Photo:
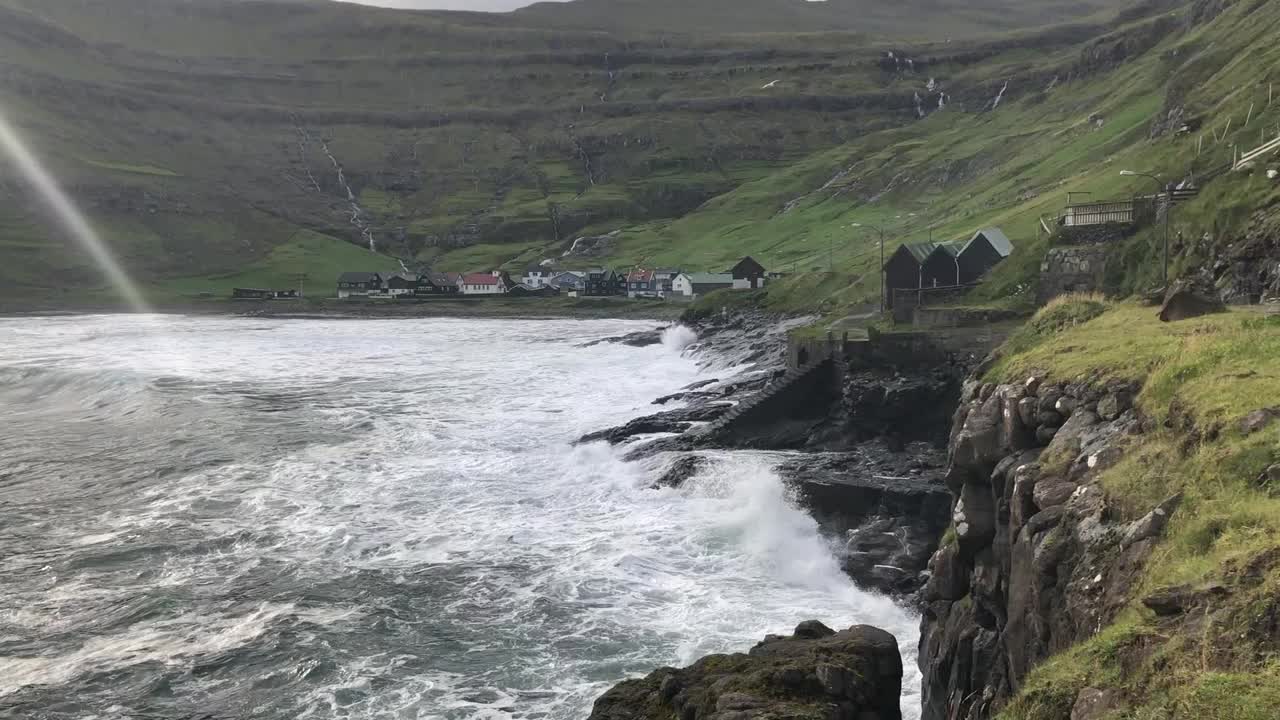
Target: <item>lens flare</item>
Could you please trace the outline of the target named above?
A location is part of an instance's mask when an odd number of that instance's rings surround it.
[[[20,178],[32,188],[66,231],[90,256],[110,283],[135,312],[151,312],[141,292],[116,260],[106,244],[44,166],[30,149],[0,109],[0,153],[8,157],[17,171]]]

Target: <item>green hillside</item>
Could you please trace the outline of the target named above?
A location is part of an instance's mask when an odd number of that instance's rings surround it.
[[[508,267],[565,254],[580,237],[613,234],[594,254],[569,254],[565,265],[657,263],[716,269],[749,252],[771,267],[832,275],[779,285],[773,304],[847,306],[876,297],[877,225],[886,229],[889,253],[901,241],[965,236],[981,225],[1000,224],[1018,248],[979,294],[990,301],[1028,298],[1045,245],[1037,219],[1058,212],[1070,191],[1102,198],[1150,190],[1118,170],[1157,171],[1175,179],[1221,166],[1280,121],[1267,97],[1277,60],[1275,4],[1243,0],[1151,1],[1108,11],[1103,3],[923,3],[931,27],[954,28],[957,35],[933,40],[906,21],[869,35],[832,19],[826,32],[808,32],[813,17],[915,17],[916,6],[866,0],[802,4],[765,0],[732,7],[745,20],[783,7],[769,33],[707,32],[712,15],[728,7],[720,0],[690,1],[683,34],[601,26],[601,7],[632,13],[628,1],[585,0],[506,15],[406,12],[324,2],[108,2],[104,0],[0,0],[0,104],[143,283],[162,292],[221,292],[228,283],[287,285],[295,273],[322,274],[338,267],[424,265],[453,270]],[[19,182],[0,182],[0,293],[29,298],[101,282],[81,254],[52,231]],[[1229,238],[1274,191],[1264,178],[1227,175],[1175,215],[1175,230],[1187,238]],[[1149,285],[1154,237],[1146,232],[1118,251],[1117,288]],[[1208,136],[1171,134],[1168,119],[1195,116]],[[1195,267],[1205,249],[1187,244],[1174,267]],[[1011,29],[1072,17],[1072,24]],[[305,261],[293,250],[306,237]]]
[[[104,0],[0,0],[0,105],[115,247],[127,267],[145,283],[168,287],[183,278],[222,277],[267,263],[273,250],[303,229],[339,244],[360,245],[403,260],[467,269],[561,254],[578,236],[622,230],[646,238],[725,194],[789,169],[874,131],[914,125],[914,95],[927,81],[860,36],[839,33],[801,34],[780,21],[772,34],[627,35],[594,30],[551,29],[519,16],[403,12],[324,2],[108,2]],[[5,292],[28,298],[62,282],[81,287],[95,278],[78,251],[52,233],[20,185],[3,183],[3,228]],[[978,103],[992,81],[973,62],[1015,41],[947,41],[928,51],[954,57],[946,92]],[[1028,32],[1024,42],[1065,51],[1101,26]],[[580,258],[583,263],[625,259],[626,247],[599,258]],[[589,17],[599,3],[564,6]],[[691,5],[725,10],[725,2]]]

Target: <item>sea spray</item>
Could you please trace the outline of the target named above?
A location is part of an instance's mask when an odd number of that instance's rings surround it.
[[[698,340],[697,333],[692,329],[682,324],[675,324],[663,329],[661,337],[663,347],[674,353],[681,353]]]
[[[622,678],[717,652],[739,651],[811,617],[837,627],[867,621],[897,634],[911,669],[916,619],[881,598],[860,591],[843,575],[813,521],[790,500],[768,453],[714,453],[699,477],[680,490],[651,491],[652,469],[603,444],[572,447],[579,435],[651,412],[651,399],[707,377],[686,349],[693,332],[672,327],[669,343],[643,348],[584,342],[652,327],[635,321],[278,320],[176,316],[164,324],[167,342],[137,342],[155,327],[144,317],[0,319],[0,378],[0,421],[25,430],[0,437],[6,556],[0,567],[0,654],[19,661],[0,677],[0,716],[187,718],[195,714],[272,718],[401,717],[581,719],[600,692]],[[189,359],[176,368],[166,346],[177,342]]]

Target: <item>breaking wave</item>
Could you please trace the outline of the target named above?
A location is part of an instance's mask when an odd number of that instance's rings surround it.
[[[813,520],[792,503],[765,453],[721,453],[681,490],[650,490],[654,468],[626,462],[606,444],[571,445],[578,435],[649,412],[653,398],[705,377],[693,359],[680,353],[696,337],[686,328],[670,328],[662,345],[638,349],[611,343],[580,349],[583,341],[644,328],[643,323],[416,320],[301,321],[171,318],[164,343],[140,341],[136,317],[0,320],[13,341],[0,348],[0,419],[23,432],[0,435],[0,547],[0,716],[62,718],[192,717],[580,719],[598,694],[620,679],[715,652],[739,650],[810,617],[835,625],[875,623],[900,637],[909,674],[914,666],[915,619],[883,598],[861,592],[845,577]],[[919,715],[910,674],[907,717]]]

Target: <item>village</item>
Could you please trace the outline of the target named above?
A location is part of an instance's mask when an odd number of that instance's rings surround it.
[[[389,273],[361,270],[344,271],[337,279],[334,296],[339,300],[408,301],[447,297],[492,298],[541,298],[546,297],[660,299],[675,302],[690,302],[711,292],[763,289],[768,282],[784,278],[787,273],[770,271],[748,255],[726,271],[711,272],[665,267],[618,270],[602,267],[581,270],[557,268],[552,260],[526,267],[521,276],[499,269],[463,273],[431,270]],[[985,228],[966,241],[903,243],[882,265],[881,286],[886,309],[914,307],[935,299],[961,294],[1012,252],[1013,244],[999,228]],[[301,289],[234,288],[232,299],[245,300],[299,299],[304,295]]]
[[[346,271],[336,279],[336,298],[343,300],[421,300],[444,297],[520,297],[531,298],[563,296],[574,297],[624,297],[691,301],[702,295],[719,290],[746,290],[763,288],[768,280],[782,277],[782,273],[771,273],[748,255],[725,272],[695,272],[672,268],[617,270],[602,267],[583,270],[563,270],[554,268],[551,262],[529,266],[520,277],[503,270],[494,270],[466,273],[433,271],[386,273],[371,271]],[[255,300],[300,298],[302,293],[296,289],[235,288],[233,299]]]

